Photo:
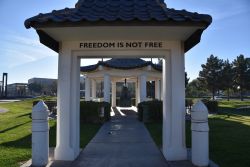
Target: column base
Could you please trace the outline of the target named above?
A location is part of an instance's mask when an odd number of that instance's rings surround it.
[[[174,161],[187,160],[187,149],[185,148],[168,148],[165,150],[163,150],[163,154],[164,156],[167,161]]]
[[[59,147],[61,146],[55,148],[54,157],[55,160],[58,160],[71,161],[75,160],[78,155],[76,156],[73,149],[69,147]]]

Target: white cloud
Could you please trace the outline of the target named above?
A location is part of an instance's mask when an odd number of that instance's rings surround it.
[[[225,2],[221,2],[221,4],[216,7],[213,8],[210,13],[212,13],[213,17],[213,20],[217,21],[221,21],[221,20],[230,18],[235,16],[242,15],[246,14],[250,12],[250,10],[249,6],[242,1],[241,3],[237,3],[229,1],[223,1]]]
[[[7,66],[8,68],[12,68],[16,66],[24,64],[30,62],[37,61],[46,57],[50,56],[54,56],[57,54],[40,43],[38,39],[31,38],[15,33],[17,32],[11,32],[13,33],[8,33],[8,34],[1,37],[0,36],[1,43],[0,51],[1,55],[1,59],[4,60],[0,62],[0,64]]]

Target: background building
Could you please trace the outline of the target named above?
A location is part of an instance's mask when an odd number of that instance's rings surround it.
[[[7,92],[8,92],[7,96],[10,97],[25,97],[29,96],[28,84],[26,83],[14,83],[12,84],[8,84],[7,87]]]
[[[55,96],[57,93],[57,79],[43,78],[32,78],[28,80],[28,87],[32,95],[37,95],[35,96],[42,95],[46,95]]]

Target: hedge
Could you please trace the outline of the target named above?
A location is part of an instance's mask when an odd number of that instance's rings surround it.
[[[162,110],[163,104],[162,106],[162,101],[156,100],[152,100],[154,101],[146,101],[139,103],[137,107],[138,107],[138,119],[139,121],[150,122],[155,122],[162,121]],[[146,112],[148,113],[145,113]]]
[[[111,107],[110,103],[106,102],[101,102],[85,101],[81,101],[80,104],[80,117],[81,121],[91,123],[100,123],[111,120],[110,119],[110,111]],[[104,117],[100,117],[101,108],[104,107]]]
[[[185,107],[187,108],[191,108],[192,107],[194,103],[192,99],[190,99],[186,98],[185,101]]]
[[[57,105],[57,101],[49,100],[43,102],[48,106],[49,111],[55,113],[57,112],[57,107],[56,109]],[[37,101],[33,101],[33,106],[37,104],[39,101],[40,100],[35,100]]]
[[[208,109],[208,110],[210,113],[214,113],[218,112],[218,101],[206,99],[202,99],[201,101],[205,104]]]
[[[80,117],[81,121],[91,123],[101,123],[110,120],[110,111],[111,107],[110,103],[106,102],[101,102],[85,101],[81,101],[80,104]],[[48,108],[51,112],[56,113],[56,109],[57,103],[56,101],[44,101],[44,102],[48,107]],[[102,119],[100,116],[101,108],[104,107],[104,116]],[[33,101],[33,106],[37,104],[39,101],[35,100],[37,101]]]

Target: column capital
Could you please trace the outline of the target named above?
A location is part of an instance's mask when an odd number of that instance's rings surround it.
[[[147,74],[146,72],[143,72],[139,75],[140,77],[145,76],[146,78]]]
[[[103,77],[110,77],[110,74],[106,73],[102,74],[105,76]]]

